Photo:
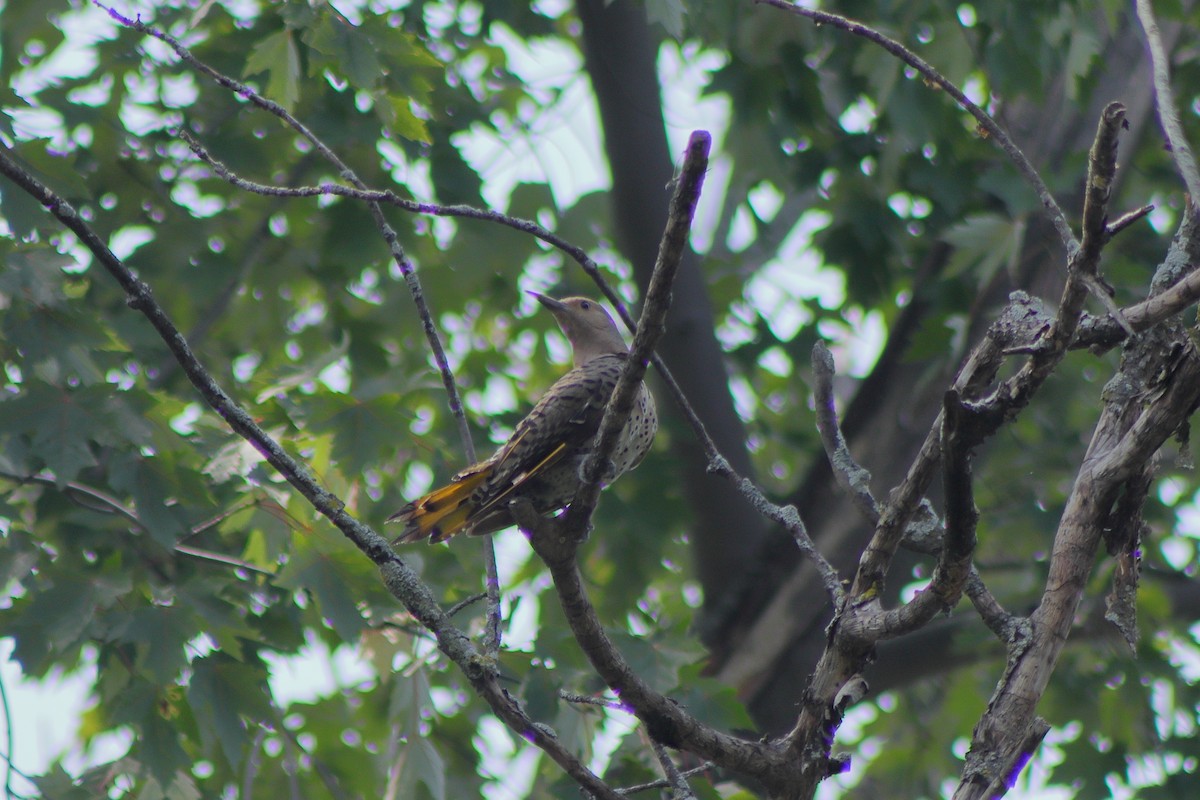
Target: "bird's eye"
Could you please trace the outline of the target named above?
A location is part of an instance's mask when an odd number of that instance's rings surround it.
[[[580,306],[582,310],[589,310],[591,306],[590,302],[584,301],[582,302],[581,302]]]

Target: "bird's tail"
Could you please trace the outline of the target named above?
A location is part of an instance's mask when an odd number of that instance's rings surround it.
[[[433,491],[426,495],[405,505],[402,509],[389,517],[386,522],[400,521],[404,523],[404,531],[392,541],[396,543],[406,543],[429,539],[430,543],[442,542],[463,530],[473,513],[478,510],[471,500],[476,488],[491,475],[494,465],[485,463],[462,472],[455,476],[450,483]]]

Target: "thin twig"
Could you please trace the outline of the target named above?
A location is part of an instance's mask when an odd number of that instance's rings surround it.
[[[630,795],[644,791],[656,789],[668,788],[670,784],[667,780],[661,779],[645,783],[633,785],[619,789],[618,792],[622,795]],[[707,762],[679,773],[681,777],[688,778],[714,769],[715,765],[711,762]]]
[[[1114,220],[1110,220],[1107,224],[1106,231],[1107,238],[1111,239],[1134,223],[1144,218],[1152,212],[1156,207],[1152,204],[1148,204],[1132,210],[1121,215]]]
[[[1167,290],[1120,310],[1121,314],[1133,331],[1138,332],[1148,329],[1194,304],[1200,299],[1200,269],[1195,269]],[[1127,335],[1118,322],[1110,316],[1085,318],[1072,345],[1072,349],[1088,347],[1110,347],[1122,341]]]
[[[190,50],[175,38],[151,25],[126,17],[113,9],[97,2],[112,18],[124,26],[158,39],[168,45],[183,61],[218,84],[265,111],[277,117],[311,143],[318,153],[337,169],[341,177],[361,190],[368,188],[348,165],[312,131],[279,104],[263,96],[249,86],[222,73],[195,57]],[[459,430],[469,462],[475,460],[474,450],[462,403],[438,332],[414,266],[402,249],[397,236],[384,217],[378,203],[369,203],[369,209],[409,289],[446,389],[451,410],[459,425]]]
[[[851,591],[853,596],[877,595],[881,590],[893,556],[936,473],[935,469],[941,454],[941,433],[945,411],[940,411],[900,485],[892,491],[872,538],[863,552]],[[1018,347],[1036,354],[1044,348],[1034,346],[1043,340],[1052,323],[1039,302],[1020,292],[1014,292],[1008,304],[967,358],[951,387],[967,400],[989,388],[1004,361],[1006,353]],[[1003,412],[997,412],[988,422],[995,431],[1004,420]],[[981,424],[973,431],[976,437],[988,436],[988,429]],[[1028,384],[1024,404],[1040,384]],[[1015,415],[1022,406],[1014,405],[1006,410]],[[1010,397],[1000,390],[993,390],[992,396]]]
[[[368,202],[368,209],[404,279],[417,312],[447,394],[447,403],[457,424],[460,438],[467,461],[472,464],[476,459],[475,449],[457,385],[415,267],[404,251],[395,230],[389,225],[378,202]],[[279,104],[261,95],[249,86],[222,73],[198,59],[178,40],[157,28],[129,18],[93,0],[112,17],[123,25],[158,39],[168,45],[186,63],[212,80],[281,120],[311,143],[318,153],[337,169],[344,180],[361,190],[368,190],[367,186],[343,160],[305,125]],[[484,638],[484,651],[494,657],[499,650],[501,640],[499,584],[493,537],[481,537],[485,563],[485,583],[488,594],[488,620]]]
[[[999,640],[1007,646],[1011,646],[1013,630],[1019,623],[1019,618],[1008,613],[987,588],[975,565],[972,564],[964,591],[985,624]],[[1026,569],[1029,565],[1023,561],[1023,565]]]
[[[323,195],[333,195],[373,202],[386,203],[410,212],[493,222],[535,236],[572,258],[592,280],[628,328],[636,335],[638,327],[623,301],[604,278],[600,266],[583,250],[534,222],[483,209],[462,205],[443,205],[417,202],[403,198],[390,191],[365,190],[333,184],[303,187],[288,187],[259,184],[236,175],[191,137],[184,135],[184,139],[197,157],[212,167],[218,176],[247,191],[274,196],[311,197]],[[795,508],[777,506],[768,500],[764,491],[755,483],[739,474],[722,454],[670,371],[657,353],[651,353],[650,359],[704,452],[709,471],[727,480],[753,505],[769,518],[787,529],[804,556],[812,560],[818,568],[827,591],[836,603],[841,591],[840,579],[833,568],[817,550]]]
[[[919,629],[940,613],[949,612],[957,605],[972,572],[972,558],[976,543],[976,530],[979,514],[974,502],[971,469],[971,455],[974,437],[967,428],[962,400],[957,390],[951,388],[943,398],[942,451],[943,492],[945,496],[944,533],[936,567],[927,587],[918,592],[913,599],[897,608],[883,611],[843,624],[842,631],[846,636],[856,637],[872,648],[879,640],[896,638]]]
[[[36,473],[32,475],[21,475],[0,471],[0,478],[20,483],[30,483],[62,489],[67,496],[86,508],[97,513],[113,514],[123,517],[139,530],[145,532],[149,530],[137,512],[114,497],[94,487],[73,481],[60,484],[54,476],[46,473]],[[172,548],[175,552],[203,560],[227,565],[264,575],[273,576],[274,572],[246,560],[225,554],[184,544],[178,543]],[[204,531],[249,504],[241,505],[236,509],[189,528],[189,537]],[[80,502],[80,498],[86,498],[99,504],[95,505]]]
[[[1083,277],[1083,279],[1094,298],[1098,300],[1108,313],[1109,318],[1114,320],[1127,336],[1135,335],[1135,330],[1120,308],[1115,302],[1111,293],[1111,288],[1100,277],[1088,275]]]
[[[1191,198],[1200,198],[1200,171],[1179,119],[1170,79],[1169,61],[1151,3],[1147,0],[1136,0],[1136,13],[1145,32],[1151,58],[1157,109],[1160,121],[1174,160]]]
[[[204,400],[240,436],[247,440],[318,512],[327,518],[379,568],[387,589],[405,605],[411,615],[437,638],[437,647],[457,665],[500,720],[541,749],[586,791],[604,800],[617,800],[620,796],[589,769],[556,738],[540,729],[499,683],[495,660],[481,654],[464,632],[452,625],[429,589],[399,557],[383,537],[347,513],[341,500],[323,487],[240,407],[236,404],[204,368],[165,311],[154,300],[150,288],[116,257],[90,225],[64,200],[18,164],[8,149],[0,145],[0,172],[31,196],[75,235],[126,292],[128,305],[143,314],[166,344]]]
[[[529,234],[556,248],[574,260],[592,280],[630,331],[636,335],[637,325],[621,298],[605,279],[599,265],[583,250],[534,222],[510,216],[491,210],[462,205],[444,205],[417,202],[401,197],[390,191],[364,190],[328,183],[317,186],[291,187],[259,184],[236,175],[191,137],[183,137],[198,158],[212,167],[218,176],[247,191],[273,196],[312,197],[324,195],[334,195],[370,202],[386,203],[406,211],[445,217],[473,219],[495,223]],[[817,552],[796,512],[770,503],[761,488],[737,472],[720,452],[702,420],[692,407],[675,378],[657,353],[651,353],[650,360],[702,448],[710,472],[727,480],[750,502],[762,510],[774,521],[785,526],[796,540],[804,555],[815,560],[830,592],[840,591],[840,582],[833,569]]]
[[[446,616],[452,618],[464,609],[487,597],[487,592],[474,594],[456,603],[446,611]]]
[[[874,524],[878,522],[880,514],[879,508],[870,488],[871,473],[857,463],[850,454],[838,422],[834,398],[833,381],[835,367],[833,357],[823,341],[818,340],[812,351],[813,386],[817,425],[829,464],[838,483],[868,521]]]
[[[928,81],[940,87],[976,120],[987,136],[1001,147],[1036,193],[1042,205],[1046,210],[1068,254],[1073,253],[1079,245],[1064,214],[1037,171],[1006,131],[985,111],[966,97],[960,89],[937,70],[903,45],[878,31],[862,23],[836,14],[796,5],[786,0],[752,0],[810,19],[819,24],[827,24],[871,41],[913,68]]]
[[[718,731],[692,716],[681,706],[655,690],[626,660],[611,640],[584,588],[577,557],[578,543],[565,532],[563,519],[540,516],[528,499],[520,498],[510,503],[510,509],[519,526],[528,534],[532,547],[549,568],[554,588],[575,640],[599,676],[645,726],[650,736],[671,746],[687,750],[730,769],[759,771],[785,770],[790,760],[770,743],[749,741]]]
[[[967,437],[967,447],[983,441],[1024,409],[1064,357],[1074,339],[1089,291],[1089,281],[1097,277],[1101,252],[1106,242],[1105,218],[1110,189],[1115,175],[1118,138],[1124,123],[1125,108],[1120,103],[1111,103],[1103,110],[1090,156],[1084,211],[1083,242],[1068,255],[1068,275],[1055,319],[1033,342],[1027,338],[1011,341],[1013,333],[1041,324],[1040,310],[1027,303],[1011,303],[969,358],[952,388],[967,400],[961,434]],[[940,413],[898,491],[894,492],[860,561],[852,590],[854,598],[878,593],[907,523],[933,477],[933,467],[940,453],[941,427],[946,416]],[[1030,357],[1019,372],[996,387],[988,397],[972,403],[972,388],[990,383],[1004,355],[1014,345],[1029,349]]]
[[[672,800],[695,800],[695,795],[684,776],[672,760],[663,745],[656,740],[651,740],[651,746],[664,772],[666,779],[672,790]]]
[[[618,700],[613,700],[601,697],[590,696],[586,696],[560,689],[558,694],[561,700],[571,703],[585,705],[592,705],[610,709],[623,711],[627,713],[631,713],[630,709],[628,705]]]

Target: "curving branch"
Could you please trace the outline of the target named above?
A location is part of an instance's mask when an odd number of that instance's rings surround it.
[[[148,528],[136,511],[108,493],[91,486],[74,481],[61,483],[52,475],[45,473],[22,475],[0,471],[0,478],[20,484],[30,483],[60,489],[72,500],[85,508],[100,513],[122,516],[140,531],[149,532]],[[175,552],[204,561],[222,564],[255,573],[269,576],[275,573],[249,561],[214,551],[190,546],[179,542],[173,548]],[[258,504],[253,500],[236,504],[230,509],[191,527],[188,532],[188,536],[195,536],[213,527],[244,508]]]
[[[936,616],[951,611],[959,601],[973,573],[972,558],[976,543],[976,529],[979,513],[974,503],[971,470],[971,438],[965,429],[965,407],[958,392],[952,388],[943,398],[942,452],[941,459],[945,501],[944,532],[938,554],[938,561],[928,586],[918,592],[913,599],[897,608],[870,615],[843,626],[843,634],[848,637],[860,637],[868,646],[912,632],[924,626]]]
[[[1099,260],[1105,242],[1105,213],[1116,168],[1116,150],[1119,132],[1124,122],[1124,106],[1114,102],[1104,109],[1090,155],[1084,215],[1084,241],[1068,255],[1068,276],[1055,318],[1033,340],[1025,339],[1021,348],[1030,356],[1019,372],[1001,383],[985,397],[976,401],[967,384],[959,385],[965,376],[974,387],[987,386],[1010,346],[997,347],[992,335],[1004,333],[993,325],[982,347],[974,352],[953,386],[969,400],[962,431],[972,445],[978,444],[1020,413],[1061,362],[1075,336],[1092,280],[1098,275]],[[903,530],[932,478],[944,412],[937,419],[899,492],[884,512],[872,541],[864,552],[852,591],[854,597],[878,590],[903,535]],[[971,364],[978,356],[986,359],[984,364]]]
[[[578,645],[601,678],[619,699],[644,724],[655,745],[683,749],[728,768],[750,773],[779,793],[795,778],[795,765],[786,749],[766,742],[748,742],[705,725],[667,697],[656,691],[630,666],[608,636],[584,588],[577,555],[581,532],[586,532],[599,490],[597,477],[631,411],[634,392],[644,373],[647,355],[663,329],[672,280],[677,269],[706,168],[709,137],[705,132],[693,133],[671,204],[671,211],[630,358],[613,395],[608,402],[595,449],[583,469],[585,478],[568,512],[556,518],[541,517],[526,498],[510,503],[511,513],[528,536],[535,551],[548,567],[561,607]],[[676,791],[690,793],[681,777],[677,782],[668,770]]]
[[[1200,301],[1200,270],[1193,270],[1167,290],[1149,297],[1145,300],[1121,310],[1121,315],[1134,334],[1147,330]],[[1077,334],[1071,345],[1071,349],[1088,348],[1103,350],[1122,342],[1128,335],[1124,327],[1110,315],[1106,317],[1085,317],[1081,320]]]
[[[475,448],[457,385],[415,267],[405,252],[394,229],[388,223],[378,202],[368,201],[368,208],[378,229],[405,281],[445,388],[449,408],[457,424],[460,439],[468,464],[476,461]],[[341,177],[359,190],[368,190],[367,186],[344,160],[307,127],[279,104],[263,96],[251,87],[220,72],[197,58],[177,39],[155,27],[127,17],[93,0],[115,20],[122,25],[160,40],[167,45],[187,64],[216,83],[278,118],[312,144],[317,153],[337,169]],[[484,639],[485,651],[494,656],[499,650],[501,638],[499,584],[493,540],[487,536],[482,544],[485,560],[485,582],[488,592],[487,628]]]
[[[864,552],[851,591],[830,626],[829,640],[801,702],[801,714],[785,741],[801,765],[799,796],[808,796],[824,778],[842,768],[842,762],[831,753],[831,744],[842,717],[842,698],[858,683],[879,642],[914,630],[957,601],[967,587],[982,605],[981,613],[993,629],[1004,633],[1013,665],[1027,662],[1020,655],[1037,640],[1036,616],[1029,636],[1021,636],[1022,626],[1006,616],[972,575],[971,556],[974,547],[977,513],[971,498],[969,452],[1019,414],[1061,361],[1073,339],[1092,278],[1096,279],[1101,250],[1109,238],[1104,214],[1115,167],[1116,142],[1125,111],[1119,104],[1110,104],[1102,116],[1091,153],[1084,243],[1068,253],[1068,282],[1055,317],[1048,316],[1041,306],[1018,292],[962,367],[945,399],[944,406],[901,486],[893,493]],[[943,464],[947,496],[946,529],[935,575],[929,587],[908,604],[892,611],[881,610],[880,594],[893,557],[923,499],[939,459]],[[1023,767],[1022,755],[1036,747],[1038,727],[1031,714],[1041,691],[1027,688],[1012,691],[1016,700],[1033,699],[1019,710],[1030,712],[1015,729],[1010,718],[979,725],[992,733],[992,739],[979,741],[973,782],[988,786],[996,776],[996,762],[1011,771]],[[1174,403],[1165,418],[1149,409],[1143,435],[1125,437],[1128,449],[1147,457],[1181,421]],[[1016,375],[993,386],[1004,360],[1014,354],[1027,355],[1026,363]],[[1181,376],[1177,383],[1200,395],[1200,387]],[[1061,646],[1068,630],[1057,626],[1054,640]],[[1065,584],[1052,575],[1046,586],[1061,590]],[[1094,504],[1103,502],[1085,489],[1085,496]],[[1008,678],[999,683],[1003,690],[1012,686]],[[1017,748],[1009,746],[1018,733]]]
[[[192,137],[181,131],[180,135],[199,159],[210,166],[219,177],[244,190],[269,196],[306,197],[333,195],[371,202],[386,203],[409,212],[492,222],[532,235],[568,255],[589,275],[629,329],[636,335],[639,327],[621,299],[604,278],[598,264],[582,249],[536,223],[491,210],[462,205],[444,205],[412,201],[389,190],[372,190],[327,183],[314,186],[291,187],[262,184],[238,176],[219,161]],[[779,506],[769,501],[764,491],[752,481],[738,473],[722,453],[667,366],[655,352],[648,356],[701,446],[708,464],[708,471],[725,479],[762,514],[788,531],[805,557],[813,561],[820,573],[828,594],[835,599],[841,592],[840,579],[835,570],[818,551],[794,506]]]
[[[1115,514],[1131,521],[1140,515],[1141,496],[1122,505],[1120,493],[1141,480],[1148,463],[1168,438],[1190,417],[1200,400],[1200,355],[1180,327],[1168,323],[1129,340],[1120,367],[1102,394],[1104,405],[1057,529],[1045,586],[1039,605],[1009,645],[1009,658],[997,690],[975,730],[954,800],[980,800],[1001,795],[1045,734],[1046,723],[1034,714],[1071,631],[1100,546]],[[1191,213],[1187,214],[1151,285],[1158,286],[1163,278],[1200,256],[1200,232]]]
[[[343,502],[317,482],[309,472],[253,421],[252,417],[227,394],[201,364],[174,323],[154,299],[150,287],[117,258],[99,236],[68,203],[18,164],[9,150],[0,145],[0,172],[46,208],[61,223],[71,230],[126,293],[128,306],[145,315],[207,404],[240,436],[247,440],[317,511],[328,519],[379,568],[387,588],[419,623],[435,635],[439,649],[463,671],[477,694],[487,702],[495,714],[513,730],[541,749],[581,786],[596,797],[617,800],[622,797],[593,773],[548,730],[533,721],[501,685],[494,659],[474,646],[467,634],[454,626],[425,584],[392,550],[387,540],[346,512]]]
[[[693,792],[684,775],[671,759],[664,746],[655,740],[651,742],[654,753],[663,769],[667,783],[672,790],[672,800],[697,800],[695,793]]]
[[[521,529],[526,532],[535,551],[548,567],[559,602],[577,643],[595,670],[621,701],[644,724],[651,738],[670,747],[686,750],[726,768],[747,772],[766,780],[786,781],[782,774],[790,770],[790,761],[785,754],[768,743],[742,740],[711,728],[690,715],[681,706],[652,688],[623,657],[606,632],[585,590],[577,559],[578,543],[567,535],[561,518],[546,518],[539,515],[527,499],[512,502],[510,508]]]
[[[813,347],[811,358],[817,427],[832,471],[839,485],[867,520],[873,524],[878,522],[880,514],[879,506],[870,489],[871,473],[853,460],[837,419],[832,382],[835,368],[833,357],[824,342],[819,340]]]
[[[953,83],[932,66],[903,45],[880,32],[860,22],[832,13],[794,4],[788,0],[752,0],[811,20],[818,24],[835,27],[875,43],[918,72],[929,82],[938,86],[954,99],[957,104],[972,115],[990,139],[998,143],[1036,193],[1043,207],[1047,212],[1068,254],[1073,253],[1079,245],[1062,210],[1037,171],[1006,131],[985,111],[972,101]]]
[[[1191,198],[1200,198],[1200,175],[1195,156],[1185,135],[1178,115],[1170,78],[1169,60],[1151,4],[1148,0],[1136,0],[1136,13],[1145,33],[1152,64],[1154,88],[1156,96],[1155,106],[1173,158]]]

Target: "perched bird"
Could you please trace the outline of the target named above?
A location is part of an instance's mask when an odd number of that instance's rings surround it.
[[[472,535],[486,535],[515,524],[508,504],[516,498],[527,498],[542,515],[568,506],[578,487],[581,466],[593,446],[605,408],[628,358],[628,350],[614,321],[597,302],[579,297],[558,300],[531,292],[553,314],[572,347],[574,368],[551,386],[502,447],[487,460],[463,469],[446,485],[406,505],[386,520],[402,522],[405,530],[393,541],[401,543],[426,539],[435,544],[462,532]],[[657,427],[655,403],[645,383],[639,386],[633,410],[611,457],[611,468],[601,479],[605,485],[639,464],[651,446]]]

